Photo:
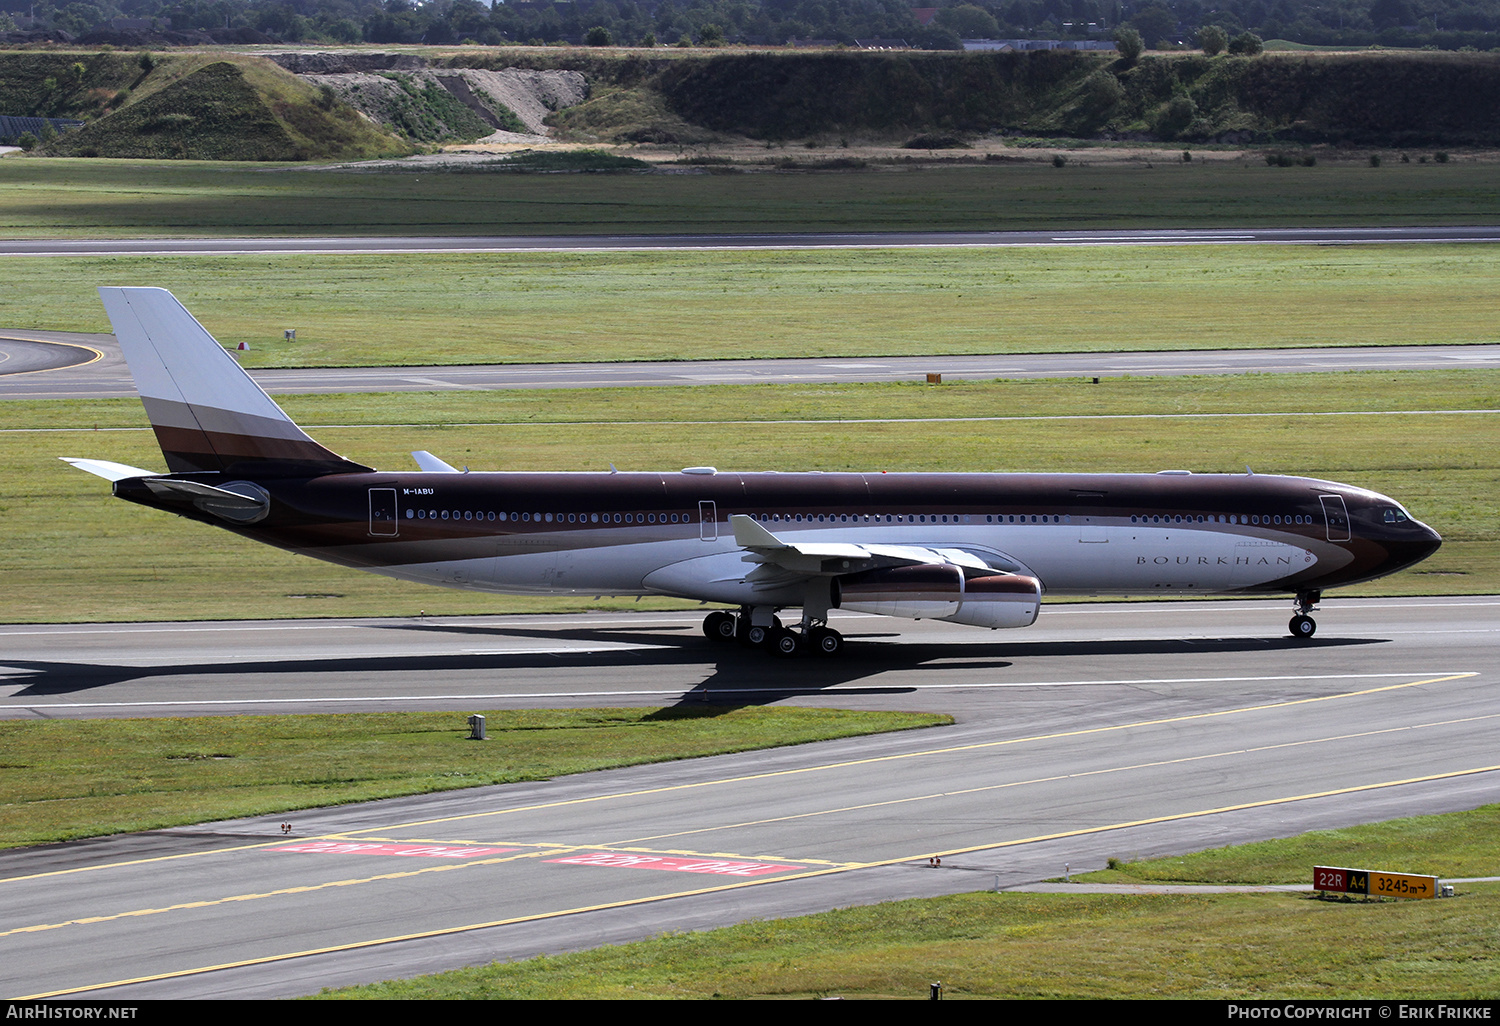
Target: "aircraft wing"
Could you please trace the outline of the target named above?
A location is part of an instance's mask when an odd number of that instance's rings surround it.
[[[795,543],[782,540],[748,515],[734,514],[730,518],[736,542],[749,552],[743,560],[762,564],[747,578],[753,580],[765,577],[784,578],[787,574],[807,576],[840,576],[883,567],[934,564],[945,564],[987,572],[1007,572],[1009,568],[994,566],[975,554],[958,548],[932,548],[920,546],[826,542]]]

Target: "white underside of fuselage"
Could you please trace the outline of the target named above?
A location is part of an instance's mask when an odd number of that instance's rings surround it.
[[[784,537],[797,543],[844,542],[969,550],[996,567],[1038,578],[1048,595],[1212,594],[1252,588],[1317,567],[1324,573],[1338,569],[1352,558],[1345,547],[1289,533],[1219,524],[1090,526],[1056,525],[946,525],[940,535],[918,525],[784,531]],[[529,594],[662,595],[740,605],[799,605],[805,579],[791,575],[754,582],[745,579],[757,566],[730,536],[711,540],[692,538],[630,542],[617,538],[612,543],[375,568],[373,572],[428,584],[484,591]]]

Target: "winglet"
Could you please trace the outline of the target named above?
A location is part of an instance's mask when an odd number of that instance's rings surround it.
[[[460,473],[457,469],[440,458],[425,450],[421,450],[410,453],[422,471],[432,473]]]

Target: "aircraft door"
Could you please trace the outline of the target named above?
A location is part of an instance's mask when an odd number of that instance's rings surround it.
[[[1351,540],[1350,521],[1343,497],[1339,495],[1321,495],[1320,499],[1325,515],[1327,540],[1333,542],[1346,542]]]
[[[373,536],[394,536],[398,534],[399,525],[397,507],[396,490],[392,488],[370,488],[369,493],[369,534]]]
[[[715,501],[699,501],[700,529],[700,538],[705,541],[716,541],[718,537],[718,527]]]

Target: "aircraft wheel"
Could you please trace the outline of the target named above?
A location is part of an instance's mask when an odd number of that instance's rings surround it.
[[[725,642],[736,640],[737,626],[735,618],[732,614],[722,611],[716,611],[707,615],[703,623],[703,631],[706,637],[714,641]]]
[[[772,639],[773,627],[752,625],[745,631],[744,640],[748,646],[760,648],[767,647]]]
[[[775,631],[771,643],[772,650],[777,654],[784,657],[790,657],[796,655],[801,647],[801,640],[795,632],[782,629]]]
[[[1312,638],[1316,630],[1316,624],[1313,618],[1304,614],[1298,614],[1289,621],[1289,629],[1292,636],[1303,640]]]
[[[844,641],[841,634],[837,631],[826,627],[817,627],[810,632],[810,640],[811,648],[820,655],[833,656],[840,654],[844,646]]]

